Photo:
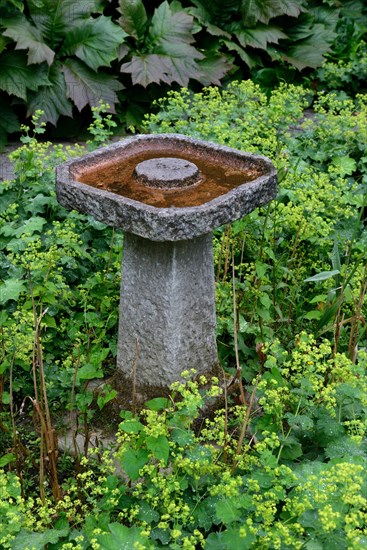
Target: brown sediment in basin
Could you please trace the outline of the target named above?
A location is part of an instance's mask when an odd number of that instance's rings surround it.
[[[214,372],[218,362],[215,332],[215,291],[212,232],[215,228],[238,219],[273,199],[276,194],[276,170],[268,158],[176,134],[135,136],[59,165],[56,169],[56,192],[59,203],[70,209],[75,209],[107,224],[124,230],[123,276],[121,290],[120,313],[117,365],[126,380],[134,384],[132,370],[136,371],[136,384],[144,392],[145,388],[154,386],[166,388],[173,382],[180,379],[181,372],[189,367],[194,368],[199,376]]]
[[[188,240],[207,234],[221,225],[237,220],[276,196],[276,171],[270,160],[265,157],[177,134],[135,135],[62,164],[56,168],[56,192],[59,202],[64,206],[93,216],[107,225],[121,228],[126,232],[157,242]],[[148,165],[147,182],[137,182],[136,167],[147,160],[153,160]],[[191,163],[199,172],[199,178],[192,181],[185,167]],[[162,160],[168,171],[175,174],[159,173]],[[137,172],[146,171],[144,164]],[[181,165],[183,170],[176,170]]]
[[[252,181],[261,175],[259,167],[250,164],[245,166],[242,158],[228,160],[225,155],[214,155],[209,158],[207,152],[203,152],[198,147],[176,144],[172,146],[146,142],[142,151],[125,149],[120,157],[105,160],[92,167],[79,167],[74,176],[76,180],[99,189],[105,190],[148,205],[160,208],[200,206],[212,200],[245,183]],[[200,174],[200,181],[195,185],[178,189],[165,189],[149,187],[138,181],[133,172],[138,164],[147,160],[161,157],[183,159],[193,163],[198,167]]]

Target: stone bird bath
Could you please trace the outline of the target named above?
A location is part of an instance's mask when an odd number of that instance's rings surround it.
[[[117,365],[123,378],[131,382],[136,368],[136,385],[145,393],[166,388],[174,381],[178,380],[183,370],[194,368],[198,374],[209,373],[216,369],[217,363],[214,269],[212,247],[212,230],[240,218],[274,198],[276,194],[276,171],[270,159],[176,134],[161,135],[137,135],[57,166],[57,200],[67,208],[91,215],[101,222],[124,230],[123,269],[121,291]]]

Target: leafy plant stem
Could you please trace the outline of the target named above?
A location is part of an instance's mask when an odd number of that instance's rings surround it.
[[[227,461],[227,447],[228,425],[228,402],[227,385],[225,373],[222,367],[223,384],[224,404],[224,423],[223,446],[223,461],[226,465]]]
[[[47,395],[44,372],[42,346],[40,336],[40,328],[43,317],[47,313],[48,308],[41,312],[38,318],[35,302],[31,275],[28,269],[28,275],[35,327],[34,340],[33,365],[35,397],[32,401],[35,409],[41,422],[40,463],[40,492],[41,500],[45,502],[44,481],[44,468],[45,460],[47,460],[50,477],[50,483],[55,500],[61,499],[61,490],[58,482],[57,467],[57,451],[56,434],[52,424]],[[38,366],[40,385],[40,390],[39,395],[37,389],[37,379],[36,374],[37,366]],[[41,397],[39,402],[38,395]]]
[[[267,206],[266,210],[266,214],[264,219],[262,232],[258,256],[259,254],[259,260],[261,261],[263,257],[265,239],[266,229],[268,223],[270,212],[271,207],[271,203],[270,202]]]
[[[239,357],[238,340],[238,332],[237,309],[237,304],[235,282],[235,271],[234,250],[232,245],[232,284],[233,306],[233,314],[234,324],[233,322],[234,334],[235,357],[236,363],[236,375],[235,375],[238,380],[240,392],[240,397],[242,404],[246,405],[246,400],[243,387],[242,378],[242,369],[240,363]]]
[[[15,421],[14,407],[13,394],[13,370],[15,358],[15,353],[14,353],[11,360],[9,378],[9,386],[10,400],[9,404],[10,406],[10,412],[12,429],[13,435],[13,446],[15,454],[16,459],[16,468],[21,488],[21,493],[24,498],[24,490],[23,475],[21,459],[19,439],[17,433]]]
[[[75,366],[72,387],[71,393],[70,408],[70,427],[72,434],[73,445],[76,464],[76,469],[79,473],[80,469],[79,452],[77,444],[76,436],[78,428],[78,413],[74,411],[75,389],[77,377],[78,369],[79,371],[81,353],[80,355],[80,348],[78,348],[78,356],[75,362]]]
[[[348,348],[348,355],[353,363],[356,362],[358,350],[357,346],[359,329],[360,323],[364,321],[362,314],[362,309],[364,301],[365,296],[367,291],[367,264],[365,264],[363,274],[358,300],[358,302],[355,314],[353,317],[351,328],[349,341]]]
[[[238,463],[238,456],[240,455],[243,444],[244,439],[248,425],[251,413],[252,413],[255,398],[260,375],[259,373],[256,379],[255,384],[251,393],[250,399],[246,409],[246,413],[245,418],[242,425],[240,436],[238,440],[235,456],[232,467],[231,473],[234,474]]]
[[[282,452],[284,448],[284,443],[282,443],[279,448],[278,454],[277,457],[277,464],[279,464],[279,461],[281,457]],[[289,428],[286,434],[285,435],[283,428],[283,424],[282,427],[282,431],[284,436],[284,440],[286,441],[291,433],[292,431],[292,427]],[[301,398],[298,403],[297,408],[295,412],[294,416],[297,417],[299,413],[301,402]]]
[[[296,252],[299,239],[301,233],[301,229],[303,229],[303,224],[304,220],[302,219],[301,219],[295,236],[293,244],[287,272],[285,280],[285,284],[283,294],[283,298],[282,302],[285,303],[286,294],[288,286],[289,278],[291,272],[293,268],[293,264]],[[288,323],[290,320],[290,314],[288,311]]]
[[[350,279],[351,278],[346,276],[348,267],[350,263],[351,253],[351,247],[349,242],[347,252],[346,269],[342,284],[339,292],[338,301],[338,306],[337,313],[335,319],[334,344],[333,356],[335,356],[337,352],[338,348],[341,330],[343,324],[344,314],[341,319],[341,310],[345,289]]]

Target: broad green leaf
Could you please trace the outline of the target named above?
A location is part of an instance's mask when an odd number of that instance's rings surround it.
[[[324,26],[320,24],[315,24],[309,31],[309,36],[301,40],[297,43],[291,35],[289,34],[292,39],[291,45],[287,49],[282,57],[285,60],[296,67],[297,69],[302,70],[307,67],[316,68],[322,64],[324,60],[324,55],[330,50],[331,44],[336,35],[336,34],[326,30]]]
[[[25,206],[25,210],[33,215],[35,215],[39,213],[43,213],[46,209],[47,205],[51,204],[50,203],[50,197],[46,196],[41,193],[39,193],[32,199],[33,200],[26,205]]]
[[[96,378],[102,378],[103,376],[103,371],[99,368],[89,363],[87,363],[80,368],[78,369],[77,376],[77,381],[84,380],[90,380]]]
[[[343,436],[333,441],[325,448],[325,454],[327,458],[332,459],[347,459],[350,457],[365,456],[365,446],[357,442],[352,440],[349,436]]]
[[[240,519],[242,514],[238,506],[236,497],[228,498],[221,499],[216,505],[216,515],[219,520],[225,525],[229,524]]]
[[[226,23],[238,17],[239,12],[239,8],[242,0],[227,0],[224,3],[223,0],[191,0],[190,4],[191,3],[200,8],[205,7],[205,17],[209,20],[214,22],[218,25],[221,25],[222,23]]]
[[[169,455],[169,443],[167,438],[163,435],[159,435],[158,437],[148,436],[145,441],[146,443],[147,449],[151,451],[156,459],[163,460],[167,464],[168,459]]]
[[[340,255],[337,238],[334,239],[334,243],[333,250],[331,256],[332,266],[334,270],[341,270],[341,262]]]
[[[10,393],[6,391],[2,391],[2,403],[5,404],[10,404],[11,398],[11,397]]]
[[[330,329],[329,324],[334,322],[334,319],[339,307],[339,300],[335,300],[329,304],[327,304],[317,325],[317,330],[319,331],[326,330]]]
[[[198,64],[198,60],[204,60],[204,55],[191,45],[194,41],[192,32],[193,28],[193,18],[181,10],[177,11],[165,1],[154,11],[146,42],[146,52],[133,55],[131,60],[121,66],[121,72],[131,73],[133,84],[139,84],[146,88],[150,83],[158,83],[163,82],[169,84],[176,82],[182,86],[188,86],[190,78],[209,84],[208,77]],[[207,61],[208,67],[211,70],[214,82],[218,82],[223,75],[228,69],[223,60],[215,58]]]
[[[313,539],[306,543],[305,548],[307,550],[324,550],[324,544],[321,542],[314,539]]]
[[[30,14],[31,18],[36,27],[41,31],[48,45],[53,49],[59,49],[64,39],[67,30],[78,26],[85,20],[90,19],[93,13],[102,13],[103,6],[100,0],[84,0],[78,2],[74,0],[42,0],[42,9],[36,8],[30,8]]]
[[[172,429],[171,435],[171,439],[181,447],[185,447],[193,443],[194,441],[194,436],[192,432],[182,428],[178,428],[176,427]]]
[[[283,446],[280,457],[285,460],[294,460],[298,458],[303,455],[303,450],[301,444],[297,441],[294,438],[289,437],[284,441]]]
[[[267,309],[269,309],[272,305],[272,301],[268,294],[266,293],[262,293],[260,296],[260,303]]]
[[[83,393],[76,394],[75,401],[76,405],[80,412],[87,412],[89,409],[93,400],[93,392],[91,391],[85,391],[84,389]],[[78,379],[77,382],[79,382]]]
[[[310,304],[315,303],[325,303],[325,302],[327,298],[327,294],[320,294],[322,295],[317,295],[309,301]]]
[[[47,65],[28,65],[25,52],[20,52],[10,51],[0,56],[0,89],[10,94],[26,100],[27,96],[27,89],[35,91],[41,86],[50,84],[47,73]]]
[[[134,38],[138,40],[143,38],[146,27],[147,19],[146,11],[142,0],[119,0],[119,6],[118,11],[120,12],[121,16],[118,21],[125,32]]]
[[[228,74],[233,67],[232,62],[233,58],[217,55],[210,55],[212,56],[207,56],[204,60],[198,61],[198,66],[202,72],[202,76],[198,79],[204,86],[208,86],[212,84],[219,86],[221,85],[221,80],[224,76]]]
[[[262,278],[270,268],[270,266],[260,261],[256,261],[255,264],[256,273],[257,277]]]
[[[205,6],[200,3],[201,2],[193,2],[197,7],[189,7],[186,11],[196,19],[200,24],[199,31],[204,26],[210,35],[214,36],[219,37],[224,37],[231,40],[231,36],[228,32],[216,25],[211,22],[211,17]]]
[[[67,94],[72,100],[80,111],[87,105],[95,107],[99,105],[100,99],[110,105],[110,111],[115,112],[114,105],[118,102],[117,91],[124,87],[115,78],[101,72],[97,73],[93,71],[81,62],[73,59],[68,59],[63,64],[63,71],[65,78],[67,89]]]
[[[99,394],[97,398],[97,404],[99,408],[100,409],[101,409],[109,402],[114,399],[117,395],[117,391],[113,389],[110,390],[105,393]]]
[[[209,531],[213,523],[217,523],[216,514],[216,506],[217,502],[221,499],[221,496],[218,495],[214,496],[208,496],[201,499],[193,509],[192,513],[198,526],[203,528],[208,531]]]
[[[192,34],[193,18],[186,13],[181,11],[176,13],[172,11],[167,1],[164,1],[154,12],[148,35],[148,41],[151,45],[150,52],[173,57],[187,57],[193,59],[203,59],[205,56],[191,45],[195,41]]]
[[[131,61],[122,65],[121,72],[131,73],[133,84],[139,84],[145,87],[149,84],[153,82],[159,83],[160,81],[169,84],[176,82],[183,86],[187,86],[190,78],[196,79],[200,81],[202,77],[202,72],[198,64],[195,60],[188,58],[174,57],[152,54],[138,56],[133,56]]]
[[[241,59],[250,69],[254,67],[258,64],[256,57],[256,56],[251,55],[247,52],[240,46],[233,41],[227,40],[223,40],[223,42],[227,47],[229,51],[233,51],[237,53]]]
[[[40,533],[31,532],[23,529],[17,535],[13,541],[12,539],[12,550],[24,550],[25,548],[29,548],[33,550],[43,550],[49,544],[55,544],[63,537],[67,536],[69,532],[69,528],[59,530],[55,529],[48,529]]]
[[[167,57],[167,63],[169,68],[168,75],[171,82],[176,82],[182,86],[187,87],[189,83],[190,78],[200,81],[202,74],[201,70],[198,64],[194,59],[182,57]]]
[[[120,429],[125,432],[128,433],[136,434],[143,430],[144,430],[144,426],[138,420],[132,419],[128,419],[119,424],[119,429]]]
[[[4,468],[7,465],[14,461],[15,461],[15,455],[11,453],[8,453],[0,457],[0,468]]]
[[[141,468],[148,462],[149,457],[148,452],[144,449],[138,449],[136,450],[129,448],[124,452],[121,462],[123,468],[126,473],[132,481],[136,481],[139,477],[139,473]]]
[[[148,547],[148,538],[141,533],[142,529],[135,526],[133,527],[128,527],[118,523],[113,523],[108,525],[111,534],[101,534],[96,537],[99,543],[104,550],[132,550],[138,546],[146,548]]]
[[[94,348],[94,349],[90,355],[90,363],[98,367],[99,367],[109,354],[110,352],[109,348],[99,347],[98,348]],[[96,315],[96,318],[92,317],[93,321],[92,322],[94,321],[94,326],[98,326],[96,322],[100,320],[98,315]],[[88,313],[92,313],[93,314],[94,312],[87,312],[84,317],[85,319],[88,314]]]
[[[41,232],[47,220],[38,216],[33,216],[25,221],[21,226],[16,229],[13,233],[16,237],[20,237],[25,234],[30,235],[34,234],[36,232]]]
[[[210,533],[206,540],[205,545],[205,550],[226,550],[243,549],[251,548],[256,539],[255,535],[247,532],[246,535],[240,534],[239,527],[235,527],[226,530],[214,533]]]
[[[246,28],[237,33],[236,35],[240,43],[244,47],[249,46],[266,50],[269,43],[273,43],[278,44],[279,40],[287,38],[287,36],[279,27],[275,26],[270,26],[259,24],[254,28]]]
[[[343,177],[346,175],[352,175],[355,170],[356,170],[357,166],[357,165],[356,161],[352,158],[348,156],[336,156],[332,158],[332,165],[338,170],[339,174]]]
[[[151,83],[156,82],[154,83],[164,82],[170,85],[171,81],[168,75],[169,71],[169,67],[165,56],[154,54],[146,54],[144,55],[134,55],[130,61],[121,65],[121,72],[126,73],[131,73],[132,81],[134,85],[139,84],[144,87],[146,87]]]
[[[332,270],[330,271],[324,271],[317,274],[304,280],[304,282],[316,282],[326,280],[331,278],[340,273],[340,271],[338,270]]]
[[[117,48],[127,35],[122,29],[111,21],[108,17],[101,16],[91,21],[82,22],[79,26],[72,29],[66,34],[65,39],[60,55],[76,56],[83,61],[96,72],[100,66],[110,66],[111,61],[117,58]]]
[[[33,114],[38,108],[44,112],[39,120],[50,122],[55,125],[61,115],[72,117],[72,105],[67,96],[67,90],[64,76],[62,72],[62,66],[60,62],[55,62],[50,69],[49,76],[50,86],[42,86],[35,92],[31,92],[29,95],[28,108],[28,115]]]
[[[6,29],[3,33],[3,35],[11,38],[16,42],[16,49],[27,50],[28,64],[38,64],[46,61],[50,65],[52,64],[56,53],[45,43],[40,30],[33,26],[24,15],[20,15],[17,17],[6,21]]]
[[[143,500],[139,505],[139,511],[138,518],[142,521],[149,523],[157,522],[158,521],[160,516],[158,512],[151,507],[147,502]]]
[[[287,15],[293,17],[298,17],[298,16],[304,8],[302,5],[302,1],[290,0],[242,0],[242,4],[241,9],[245,26],[251,26],[258,21],[260,21],[267,25],[270,19],[283,15]]]
[[[14,279],[7,279],[4,284],[0,285],[0,303],[4,304],[9,300],[17,301],[19,297],[20,293],[26,290],[25,284],[23,281]]]
[[[287,413],[286,412],[285,417],[288,423],[292,428],[297,427],[301,428],[303,430],[311,430],[314,424],[313,421],[309,416],[305,415],[295,415],[291,413]]]
[[[318,320],[321,318],[322,314],[323,313],[319,310],[311,310],[304,315],[304,318],[308,320],[313,320],[317,319]]]
[[[169,407],[171,403],[169,399],[164,397],[158,397],[150,400],[145,403],[145,406],[149,409],[154,411],[158,411],[163,410],[168,407]]]

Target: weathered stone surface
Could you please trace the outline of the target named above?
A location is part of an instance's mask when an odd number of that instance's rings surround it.
[[[56,191],[59,202],[68,208],[92,215],[98,220],[115,227],[120,227],[126,231],[154,241],[176,241],[190,239],[209,233],[215,228],[240,218],[274,198],[276,194],[276,171],[272,163],[266,158],[210,143],[175,134],[135,136],[57,166],[57,180]],[[142,151],[145,145],[152,142],[162,147],[176,145],[183,151],[198,150],[207,160],[232,162],[234,166],[243,165],[247,170],[262,174],[251,181],[241,184],[215,199],[201,205],[181,208],[157,208],[120,195],[79,182],[76,178],[85,170],[89,171],[119,161],[127,151]]]
[[[123,228],[125,232],[117,364],[123,379],[133,380],[135,371],[137,388],[166,388],[174,381],[178,380],[182,371],[193,367],[199,374],[212,372],[217,364],[217,355],[215,335],[215,297],[211,230],[240,218],[274,198],[276,194],[276,172],[272,163],[266,158],[175,134],[136,136],[63,164],[57,168],[57,196],[60,203],[67,207],[88,214],[109,225]],[[156,173],[151,179],[154,189],[148,191],[163,196],[154,204],[170,204],[163,195],[177,193],[179,198],[178,206],[160,207],[130,197],[146,197],[146,188],[131,177],[137,164],[164,158],[173,155],[179,158],[178,166],[192,158],[200,169],[200,182],[179,190],[156,188],[154,184],[165,179],[172,183],[171,177]],[[112,179],[107,185],[117,185],[116,192],[99,187],[106,171]],[[188,196],[193,188],[196,193],[201,185],[200,198],[195,195],[193,205],[187,205]],[[82,183],[85,174],[93,176],[88,183]],[[144,192],[135,195],[138,184]]]
[[[154,158],[142,162],[137,165],[134,172],[137,181],[151,187],[170,189],[187,187],[196,183],[200,180],[200,174],[196,165],[186,160],[177,158]]]
[[[200,374],[210,372],[217,362],[217,356],[215,334],[215,297],[214,274],[211,233],[193,240],[162,243],[155,242],[127,233],[124,239],[123,267],[121,293],[117,366],[132,380],[135,361],[137,387],[148,386],[159,386],[168,387],[173,381],[178,380],[183,370],[193,368]]]

